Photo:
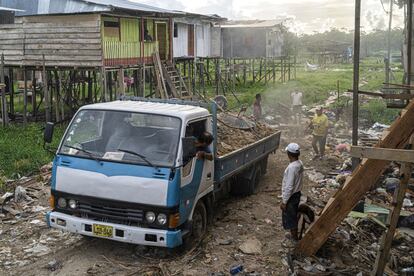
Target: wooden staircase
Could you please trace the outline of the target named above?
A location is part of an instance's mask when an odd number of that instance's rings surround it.
[[[172,95],[176,98],[185,99],[192,99],[193,97],[192,93],[190,92],[185,83],[179,72],[175,66],[171,61],[164,61],[163,66],[164,74],[167,88]]]
[[[190,100],[193,99],[193,95],[189,90],[179,72],[175,66],[171,61],[166,61],[162,62],[158,52],[153,52],[153,61],[155,70],[156,86],[155,94],[157,98],[166,99],[173,98]]]
[[[310,227],[296,249],[297,253],[309,256],[314,255],[326,241],[345,217],[347,216],[352,209],[375,184],[390,161],[371,159],[363,159],[359,166],[347,180],[344,185],[328,202],[318,219]],[[377,143],[376,148],[402,149],[407,144],[410,137],[414,132],[414,100],[412,100],[401,113],[401,115],[391,126],[389,131],[385,132],[383,138]]]

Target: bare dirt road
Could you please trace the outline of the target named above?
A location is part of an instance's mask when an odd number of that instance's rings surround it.
[[[29,196],[38,197],[36,203],[24,205],[21,217],[9,219],[4,218],[1,226],[0,247],[0,275],[227,275],[233,265],[243,265],[246,275],[286,275],[287,271],[282,262],[283,250],[281,244],[285,234],[281,226],[281,212],[279,208],[281,183],[284,169],[288,162],[286,154],[279,150],[269,160],[267,173],[263,178],[257,194],[243,198],[232,197],[225,200],[217,207],[214,223],[210,228],[207,237],[197,246],[183,252],[171,252],[163,249],[149,248],[98,239],[93,239],[49,229],[44,221],[44,213],[48,210],[47,201],[49,187],[45,184],[39,187],[27,188]],[[251,240],[260,242],[261,248],[257,254],[244,254],[239,247],[244,243]]]

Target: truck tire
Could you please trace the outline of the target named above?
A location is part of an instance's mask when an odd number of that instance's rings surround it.
[[[252,195],[256,193],[259,185],[262,174],[261,176],[261,168],[260,164],[257,166],[256,167],[251,180],[249,184],[249,188],[248,195]]]
[[[232,185],[231,193],[234,195],[241,196],[249,196],[254,194],[260,181],[261,175],[261,168],[260,163],[259,165],[252,167],[252,168],[247,170],[247,171],[236,178]]]
[[[207,231],[207,210],[205,205],[203,201],[199,200],[194,210],[192,220],[191,235],[194,240],[194,241],[198,241],[202,239],[206,233]]]
[[[261,171],[262,175],[266,175],[267,173],[267,168],[269,155],[268,155],[262,160],[261,165]]]
[[[177,248],[179,252],[184,252],[191,249],[198,244],[207,232],[207,211],[206,206],[203,201],[204,200],[199,200],[195,208],[193,213],[192,222],[189,228],[189,233],[184,236],[182,245],[178,248]]]

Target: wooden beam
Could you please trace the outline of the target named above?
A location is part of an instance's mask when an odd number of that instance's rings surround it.
[[[374,92],[366,91],[359,90],[358,93],[359,94],[377,97],[380,97],[384,99],[398,99],[407,100],[414,99],[414,95],[412,94],[391,94]],[[353,90],[352,89],[348,89],[348,92],[353,92]]]
[[[371,188],[377,181],[382,174],[385,167],[390,161],[366,159],[353,173],[346,185],[335,195],[335,198],[325,211],[308,230],[303,239],[299,242],[297,252],[309,256],[315,254],[328,238],[331,233],[334,232],[339,223],[347,216],[352,209],[359,201]],[[390,128],[390,134],[385,137],[378,145],[378,147],[387,148],[402,149],[407,143],[409,138],[414,131],[414,101],[411,101],[404,115],[395,121]]]
[[[401,210],[410,178],[412,170],[412,165],[409,163],[404,163],[402,167],[403,177],[397,191],[397,195],[396,202],[392,202],[396,205],[395,206],[388,216],[387,221],[387,229],[386,233],[382,237],[380,247],[378,251],[373,273],[371,275],[378,276],[382,276],[389,258],[389,254],[394,236],[397,226],[400,215]]]
[[[379,160],[383,160],[401,162],[407,162],[414,163],[414,151],[412,150],[389,149],[385,148],[367,147],[355,146],[351,146],[351,156],[354,157],[363,159],[364,158]]]

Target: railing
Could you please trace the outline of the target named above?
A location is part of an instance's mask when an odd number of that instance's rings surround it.
[[[152,42],[144,42],[144,57],[151,57],[154,52],[158,49],[158,42],[156,41]]]
[[[103,45],[104,47],[104,52],[105,66],[128,65],[135,65],[140,63],[142,58],[141,53],[141,42],[130,42],[108,41],[104,41]],[[155,50],[158,49],[158,42],[144,42],[144,61],[152,60],[150,59]]]

